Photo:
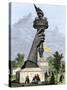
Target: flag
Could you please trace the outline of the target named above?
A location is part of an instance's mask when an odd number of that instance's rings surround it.
[[[44,48],[44,52],[52,52],[52,50],[46,46]]]

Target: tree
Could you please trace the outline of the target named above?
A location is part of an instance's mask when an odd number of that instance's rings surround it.
[[[11,68],[13,69],[14,68],[21,67],[23,65],[24,61],[24,54],[17,54],[17,56],[15,60],[11,61]]]
[[[63,60],[61,63],[61,72],[65,72],[65,62]]]
[[[21,67],[23,65],[24,61],[24,54],[19,54],[18,52],[16,59],[16,63],[18,67]]]
[[[63,55],[61,53],[60,55],[58,51],[57,51],[53,54],[54,58],[54,62],[53,65],[55,69],[56,73],[56,83],[58,80],[57,81],[58,78],[58,74],[60,70],[61,64],[61,60],[63,57]]]
[[[16,61],[14,60],[12,61],[11,62],[11,68],[16,68]]]
[[[51,56],[49,57],[47,57],[48,64],[50,69],[54,68],[53,67],[53,57]]]
[[[54,55],[53,53],[54,59],[54,64],[53,62],[54,68],[55,68],[57,72],[59,72],[61,64],[61,60],[63,57],[63,55],[61,53],[60,55],[58,51],[56,51]]]

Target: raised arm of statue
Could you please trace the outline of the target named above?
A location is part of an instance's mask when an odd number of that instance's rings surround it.
[[[38,55],[37,57],[38,47],[39,47],[41,42],[44,42],[44,34],[43,32],[42,34],[40,29],[36,34],[33,42],[31,48],[30,52],[28,56],[27,61],[25,61],[24,65],[20,68],[24,68],[33,67],[38,67],[37,62],[38,57],[37,59]]]
[[[44,43],[44,34],[43,32],[42,34],[40,29],[36,34],[31,48],[29,55],[27,60],[34,61],[32,62],[37,63],[37,62],[36,59],[37,61],[37,56],[38,48],[43,41]]]

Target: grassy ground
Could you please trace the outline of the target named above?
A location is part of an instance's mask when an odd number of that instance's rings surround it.
[[[16,75],[12,75],[11,77],[11,81],[17,80],[16,79]]]
[[[11,87],[22,87],[35,86],[39,86],[46,85],[50,85],[49,83],[47,84],[45,83],[47,82],[43,82],[40,84],[31,84],[33,83],[27,84],[21,83],[21,84],[14,81],[11,82]]]

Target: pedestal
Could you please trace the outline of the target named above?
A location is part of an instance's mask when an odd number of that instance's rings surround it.
[[[17,80],[17,82],[21,83],[25,83],[26,77],[29,76],[30,83],[31,83],[34,77],[34,76],[38,74],[40,78],[40,81],[43,82],[44,80],[44,73],[42,69],[40,68],[25,68],[17,72],[16,76]]]

